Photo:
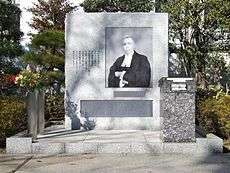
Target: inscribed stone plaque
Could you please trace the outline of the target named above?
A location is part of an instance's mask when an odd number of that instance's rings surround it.
[[[184,83],[175,83],[171,84],[171,90],[174,91],[186,91],[187,89],[187,85]]]
[[[152,101],[150,100],[81,100],[81,112],[82,116],[87,117],[151,117],[152,115]]]
[[[77,51],[73,51],[72,62],[73,67],[76,69],[76,73],[80,71],[84,71],[89,72],[91,68],[99,65],[101,51],[99,50],[79,50]]]

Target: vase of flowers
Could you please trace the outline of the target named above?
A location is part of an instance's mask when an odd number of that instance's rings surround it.
[[[23,70],[17,75],[15,79],[15,83],[20,87],[24,89],[28,92],[33,92],[35,90],[42,90],[44,88],[45,84],[45,77],[42,73],[38,72],[34,72],[27,70]]]

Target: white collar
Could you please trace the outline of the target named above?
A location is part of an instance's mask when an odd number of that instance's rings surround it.
[[[130,54],[125,54],[125,58],[126,56],[129,57],[131,56],[132,57],[134,53],[134,49]]]
[[[134,50],[131,54],[127,55],[125,54],[124,60],[123,61],[121,65],[123,67],[130,67],[131,65],[132,58],[134,53]]]

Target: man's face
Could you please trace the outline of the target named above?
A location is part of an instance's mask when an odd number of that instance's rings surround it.
[[[123,43],[123,47],[126,54],[127,54],[131,53],[134,49],[134,42],[132,38],[124,38]]]

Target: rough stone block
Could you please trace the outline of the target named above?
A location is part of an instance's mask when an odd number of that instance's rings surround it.
[[[32,151],[33,153],[46,154],[60,154],[65,152],[64,149],[64,143],[51,143],[53,142],[47,143],[41,142],[39,143],[33,143],[32,146]]]
[[[152,143],[132,143],[132,153],[162,153],[163,149],[163,146],[162,142],[154,142]]]
[[[197,138],[197,153],[205,153],[209,154],[218,153],[222,153],[223,151],[223,140],[220,138],[212,134],[210,134],[206,136],[208,137],[206,138]]]
[[[12,154],[29,153],[31,153],[32,149],[32,138],[22,137],[18,138],[20,137],[11,137],[6,139],[6,152]]]
[[[40,148],[40,143],[34,143],[32,144],[32,148],[31,152],[34,153],[40,153],[41,149]]]
[[[85,142],[83,143],[84,151],[83,149],[84,153],[97,153],[98,151],[98,143],[92,142]]]
[[[112,153],[128,153],[132,152],[132,147],[130,143],[99,143],[98,148],[98,153],[109,153],[107,154]]]
[[[163,153],[168,153],[166,154],[173,153],[189,154],[194,154],[196,151],[196,143],[163,143]]]
[[[65,152],[69,154],[73,154],[86,153],[97,153],[98,144],[96,143],[90,143],[80,142],[78,143],[66,143],[65,146]]]

